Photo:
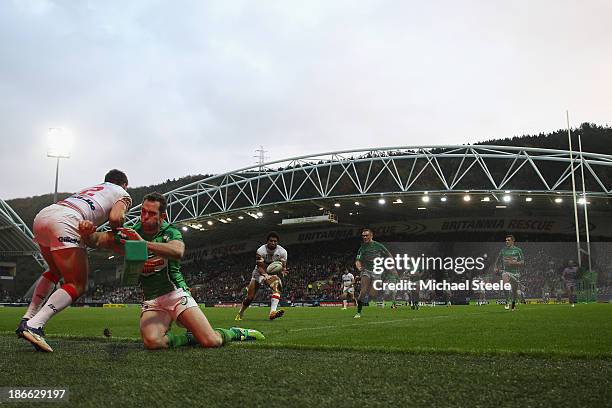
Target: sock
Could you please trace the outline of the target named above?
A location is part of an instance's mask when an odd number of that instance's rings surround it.
[[[359,313],[360,314],[362,310],[363,304],[361,300],[358,300],[357,303],[358,304],[358,308],[357,313]]]
[[[347,308],[347,300],[343,300],[343,307],[346,308]]]
[[[251,303],[251,302],[252,301],[247,298],[245,298],[242,303],[242,305],[239,311],[240,318],[241,316],[242,318],[244,313]]]
[[[271,313],[275,311],[276,311],[278,304],[280,300],[280,293],[273,293],[271,296]]]
[[[178,334],[174,334],[171,332],[167,332],[166,335],[168,339],[168,345],[170,348],[174,348],[184,346],[189,344],[190,340],[189,335],[194,336],[189,333]]]
[[[239,334],[231,330],[220,328],[213,329],[218,332],[221,336],[222,340],[222,345],[224,345],[229,342],[231,341],[235,341],[239,340]]]
[[[40,328],[44,326],[50,318],[64,309],[69,306],[71,303],[79,297],[75,289],[71,286],[64,284],[61,288],[55,291],[49,298],[43,307],[29,320],[28,325],[33,328]]]
[[[59,277],[49,271],[45,271],[42,275],[37,284],[33,293],[31,301],[26,312],[22,318],[30,319],[38,312],[40,308],[44,303],[47,297],[52,293],[55,288],[55,286],[59,280]]]

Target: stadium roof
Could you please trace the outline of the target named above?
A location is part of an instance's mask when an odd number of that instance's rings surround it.
[[[0,256],[4,257],[13,256],[32,256],[42,266],[44,266],[44,261],[39,251],[38,247],[33,241],[33,234],[21,219],[6,202],[0,199]]]
[[[414,220],[425,217],[478,217],[484,214],[499,216],[499,211],[517,214],[521,211],[558,216],[571,214],[573,201],[572,175],[578,191],[582,190],[583,175],[589,211],[602,213],[609,210],[612,197],[612,155],[573,152],[561,150],[507,146],[463,145],[376,148],[324,153],[292,158],[240,169],[202,179],[166,193],[170,221],[183,227],[196,241],[205,240],[223,241],[262,234],[272,229],[283,231],[309,229],[309,225],[279,226],[284,218],[311,216],[328,211],[338,215],[340,226],[364,226],[376,221]],[[139,218],[140,206],[135,206],[128,215],[128,222],[134,222]],[[470,196],[471,204],[467,205],[466,196]]]
[[[448,195],[469,193],[491,195],[493,201],[501,200],[504,194],[523,194],[572,196],[572,179],[575,179],[577,190],[581,190],[583,178],[587,199],[601,198],[607,200],[612,197],[612,155],[574,152],[563,150],[506,146],[478,145],[458,146],[428,146],[375,148],[323,153],[292,158],[240,169],[200,180],[166,193],[169,219],[173,222],[198,225],[222,217],[243,214],[251,216],[257,212],[289,204],[298,208],[303,204],[312,208],[312,202],[374,198],[420,196],[424,194]],[[139,218],[140,206],[136,206],[128,213],[128,222],[134,222]]]

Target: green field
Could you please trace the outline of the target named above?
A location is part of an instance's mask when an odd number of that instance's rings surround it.
[[[0,308],[0,350],[2,357],[0,386],[62,386],[70,388],[70,405],[89,406],[157,406],[172,404],[193,404],[197,406],[431,406],[610,406],[612,399],[612,304],[588,304],[571,308],[567,305],[524,305],[516,312],[505,311],[502,306],[462,306],[426,308],[419,310],[365,308],[361,320],[352,319],[354,310],[343,311],[338,308],[290,308],[283,319],[267,321],[267,308],[251,308],[240,326],[259,329],[267,336],[266,342],[231,345],[221,349],[186,348],[151,352],[144,350],[139,340],[138,325],[139,309],[70,308],[53,319],[46,328],[48,342],[56,351],[50,354],[36,353],[26,341],[17,339],[13,332],[24,310],[15,308]],[[204,309],[214,327],[232,327],[236,309]],[[112,329],[113,338],[103,338],[102,333],[106,327]]]

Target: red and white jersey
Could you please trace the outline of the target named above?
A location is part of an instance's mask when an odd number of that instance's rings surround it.
[[[128,210],[132,203],[131,196],[120,186],[109,182],[105,182],[83,190],[57,203],[59,204],[74,209],[82,215],[84,220],[92,221],[96,225],[101,225],[107,221],[112,208],[117,202],[122,201],[126,204]]]
[[[354,283],[354,277],[352,273],[348,272],[348,273],[342,275],[342,280],[343,288],[347,289],[348,288],[352,287]]]
[[[277,261],[282,261],[287,262],[287,252],[284,248],[279,245],[273,250],[268,249],[267,244],[263,244],[256,252],[257,258],[261,257],[264,261],[266,267],[271,263]],[[257,270],[257,266],[256,264],[254,271],[255,273]]]

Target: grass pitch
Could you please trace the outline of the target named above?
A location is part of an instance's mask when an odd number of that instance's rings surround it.
[[[612,402],[612,305],[590,304],[571,308],[567,305],[522,305],[517,312],[510,312],[497,305],[423,308],[419,310],[365,308],[362,319],[353,319],[354,309],[345,311],[338,308],[290,308],[282,319],[267,321],[268,308],[251,308],[239,326],[260,329],[267,337],[266,342],[231,345],[221,349],[184,348],[151,352],[143,349],[138,332],[139,309],[70,308],[53,319],[46,328],[48,341],[56,351],[51,354],[36,353],[28,343],[17,339],[13,332],[24,310],[13,308],[0,308],[0,352],[2,356],[0,386],[62,386],[70,388],[70,406],[158,406],[178,403],[199,406],[437,406],[603,406]],[[213,327],[231,327],[237,309],[204,309]],[[110,339],[101,335],[106,327],[113,331]]]

